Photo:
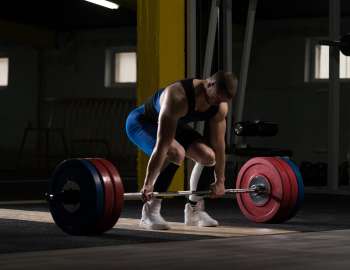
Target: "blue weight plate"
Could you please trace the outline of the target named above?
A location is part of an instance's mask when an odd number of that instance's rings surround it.
[[[302,176],[298,167],[293,161],[287,158],[283,157],[281,158],[286,161],[290,166],[293,170],[296,176],[298,183],[298,196],[296,204],[293,210],[292,210],[289,218],[291,218],[296,215],[297,212],[300,208],[304,200],[304,186]]]
[[[61,199],[50,200],[49,203],[50,212],[56,224],[66,233],[74,235],[87,235],[96,233],[98,222],[103,218],[104,210],[104,193],[103,184],[96,169],[88,160],[80,159],[73,159],[64,161],[57,166],[50,180],[49,187],[49,194],[58,194],[64,190],[69,192],[73,190],[77,195],[74,202]]]

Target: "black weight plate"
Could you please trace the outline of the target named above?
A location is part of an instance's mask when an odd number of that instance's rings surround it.
[[[99,221],[103,216],[104,212],[104,193],[103,184],[96,169],[88,160],[78,159],[65,160],[57,166],[51,178],[49,186],[49,194],[57,194],[65,190],[78,190],[80,195],[79,203],[71,204],[73,203],[68,204],[59,199],[56,199],[49,201],[49,205],[50,211],[55,222],[64,232],[74,235],[87,235],[96,233],[96,228]]]

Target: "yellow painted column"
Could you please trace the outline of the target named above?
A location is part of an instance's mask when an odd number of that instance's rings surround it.
[[[150,96],[158,89],[166,86],[172,82],[185,78],[185,0],[138,0],[137,3],[137,66],[137,104],[143,103],[146,98]],[[140,188],[142,186],[148,161],[148,157],[140,151],[138,152],[137,167],[138,183]],[[180,167],[169,189],[170,190],[183,190],[184,180],[184,168]]]

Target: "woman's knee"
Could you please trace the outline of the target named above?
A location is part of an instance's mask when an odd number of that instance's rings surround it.
[[[203,165],[208,167],[210,166],[214,166],[216,163],[215,153],[212,149],[208,147],[208,148],[204,150],[203,155],[199,158],[201,159],[199,163]]]
[[[190,157],[195,161],[204,166],[214,166],[216,162],[215,153],[213,149],[206,145],[200,144],[202,145],[197,145],[192,147],[189,152]]]
[[[180,165],[184,160],[186,155],[184,148],[180,146],[176,147],[170,147],[170,149],[168,151],[167,157],[170,162]]]

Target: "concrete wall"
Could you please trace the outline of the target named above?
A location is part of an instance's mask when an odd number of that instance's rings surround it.
[[[328,36],[328,19],[290,19],[288,20],[281,20],[257,21],[255,33],[248,79],[246,104],[243,117],[248,120],[257,119],[275,121],[280,124],[280,133],[274,138],[250,138],[247,142],[255,146],[269,146],[293,149],[295,161],[309,160],[314,161],[327,161],[327,155],[325,151],[327,148],[328,82],[304,82],[305,58],[306,39],[311,37]],[[350,130],[349,126],[350,116],[348,102],[350,94],[350,84],[345,82],[341,84],[341,132],[340,159],[345,160],[346,152],[350,150]],[[234,61],[238,70],[240,54],[235,53]],[[344,33],[347,32],[348,19],[344,19],[342,27]],[[240,48],[241,44],[236,42],[236,48]]]
[[[0,55],[5,55],[10,58],[9,83],[8,87],[0,89],[0,116],[2,127],[0,138],[0,150],[2,154],[0,158],[0,171],[15,169],[15,164],[22,136],[27,123],[30,122],[37,127],[38,101],[46,97],[107,97],[134,99],[136,91],[135,87],[117,88],[104,88],[105,64],[105,54],[107,48],[116,47],[136,47],[136,28],[125,28],[74,32],[57,34],[33,28],[29,31],[27,26],[13,24],[7,25],[15,31],[6,31],[1,37]],[[26,150],[26,159],[30,160],[29,156],[33,156],[32,144]],[[42,116],[48,113],[43,105],[41,109]],[[30,144],[34,143],[33,139]],[[41,41],[37,40],[41,37]]]
[[[35,49],[25,46],[14,46],[10,48],[0,48],[0,51],[10,59],[9,66],[9,85],[5,88],[0,88],[0,111],[1,131],[0,140],[1,164],[0,168],[14,168],[14,158],[17,152],[23,131],[29,121],[36,124],[37,100],[38,78],[38,63],[37,59],[38,53]]]
[[[136,28],[122,28],[118,29],[87,31],[83,31],[71,33],[58,34],[58,49],[50,50],[45,53],[46,68],[45,81],[45,97],[110,97],[135,98],[135,87],[127,88],[104,88],[105,64],[105,59],[106,49],[114,47],[126,47],[124,48],[136,47]]]

